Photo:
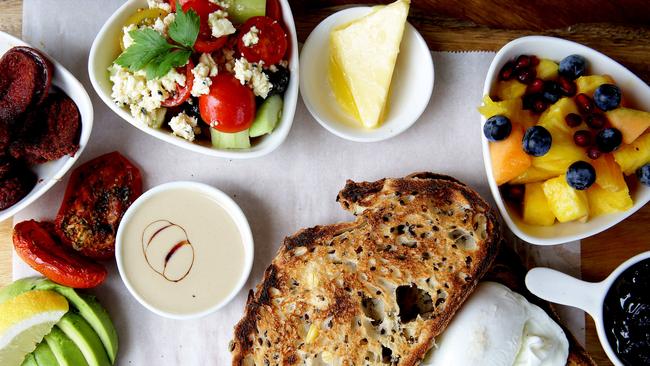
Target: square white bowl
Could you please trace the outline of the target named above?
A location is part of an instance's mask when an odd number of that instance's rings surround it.
[[[165,130],[151,128],[135,119],[128,110],[115,104],[111,99],[112,84],[109,78],[108,68],[121,52],[119,45],[123,26],[127,19],[139,9],[148,7],[146,0],[129,0],[116,11],[106,22],[100,30],[92,45],[89,56],[88,69],[90,80],[96,92],[105,104],[124,120],[140,130],[161,140],[191,151],[206,155],[232,159],[240,159],[260,157],[273,151],[284,142],[290,130],[294,117],[298,95],[299,76],[298,57],[298,48],[295,25],[290,7],[287,0],[280,0],[284,23],[288,31],[289,43],[288,55],[290,78],[288,87],[284,95],[282,117],[273,132],[262,137],[248,149],[219,149],[197,144],[176,136]]]
[[[605,55],[586,46],[567,40],[543,36],[528,36],[513,40],[498,51],[490,66],[484,84],[483,95],[490,95],[497,82],[500,70],[506,62],[522,54],[533,55],[558,61],[569,55],[578,54],[586,58],[588,65],[587,74],[607,74],[613,77],[625,97],[635,108],[650,111],[650,87],[642,80],[622,65]],[[514,208],[504,201],[493,176],[488,141],[483,134],[482,128],[487,118],[481,116],[481,129],[483,156],[487,175],[490,188],[499,210],[507,225],[518,237],[530,243],[540,245],[554,245],[582,239],[599,233],[617,224],[644,206],[650,199],[650,187],[639,184],[630,191],[634,204],[632,208],[623,212],[599,216],[594,218],[590,218],[586,223],[577,222],[557,223],[551,226],[538,226],[525,224]]]
[[[18,202],[9,208],[0,211],[0,221],[3,221],[25,208],[40,197],[64,176],[82,153],[89,139],[92,130],[94,110],[90,99],[83,86],[71,73],[55,60],[42,51],[53,64],[53,72],[52,85],[57,87],[68,95],[76,104],[81,116],[81,130],[78,151],[72,156],[67,155],[59,159],[35,166],[31,168],[37,176],[37,182],[30,192]],[[31,46],[21,40],[3,32],[0,32],[0,57],[11,48],[18,46]]]

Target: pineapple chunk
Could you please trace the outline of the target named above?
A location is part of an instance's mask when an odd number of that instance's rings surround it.
[[[585,191],[576,190],[567,184],[565,174],[561,176],[551,179],[543,183],[542,187],[550,208],[555,217],[562,223],[585,218],[589,215],[589,208],[587,194]]]
[[[522,101],[520,98],[505,100],[496,102],[486,95],[483,99],[483,105],[478,108],[479,111],[486,119],[496,115],[503,115],[509,118],[513,122],[519,123],[527,128],[534,125],[538,119],[529,111],[523,110]]]
[[[585,160],[586,155],[584,149],[576,146],[574,142],[557,133],[552,135],[553,138],[551,148],[547,154],[539,157],[533,157],[532,164],[535,168],[541,169],[553,174],[555,176],[564,174],[570,165],[575,162],[581,160]]]
[[[605,84],[615,84],[614,80],[611,76],[607,75],[590,75],[588,76],[582,76],[576,79],[577,93],[582,93],[586,94],[592,98],[594,92],[600,85]]]
[[[555,221],[555,217],[549,206],[548,201],[545,195],[542,187],[542,183],[531,183],[525,185],[525,191],[523,207],[523,221],[528,224],[534,225],[547,226],[553,225]]]
[[[559,65],[555,62],[549,59],[540,59],[540,61],[536,68],[536,73],[537,77],[543,80],[548,80],[557,78],[558,76]]]
[[[620,166],[625,175],[629,175],[634,174],[637,169],[643,165],[650,162],[650,132],[644,134],[628,145],[623,145],[617,150],[613,152],[615,160]]]
[[[605,154],[600,158],[592,161],[591,163],[596,172],[596,184],[607,191],[616,192],[628,189],[622,172],[620,167],[616,162],[611,154]]]
[[[508,182],[511,184],[524,184],[537,182],[541,182],[559,175],[554,173],[541,169],[531,166],[523,173]]]
[[[539,124],[549,130],[553,135],[558,134],[553,132],[568,134],[573,134],[573,129],[567,125],[564,117],[570,113],[578,114],[579,113],[576,105],[572,98],[565,97],[560,99],[554,104],[549,107],[540,117]]]
[[[626,189],[614,192],[604,189],[597,185],[594,185],[587,190],[590,212],[592,216],[595,216],[625,211],[629,209],[634,205],[628,189]]]
[[[506,81],[499,81],[497,85],[496,93],[497,97],[501,100],[506,100],[518,98],[522,97],[525,94],[527,86],[517,80],[510,80]]]

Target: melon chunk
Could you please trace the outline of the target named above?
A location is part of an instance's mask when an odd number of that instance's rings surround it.
[[[550,209],[557,219],[562,223],[580,219],[585,219],[589,214],[589,208],[587,194],[585,191],[576,190],[567,184],[565,174],[556,178],[551,179],[543,183],[542,187],[549,204]]]
[[[518,176],[527,170],[531,164],[531,157],[523,151],[522,142],[524,131],[523,127],[513,122],[511,135],[502,141],[490,142],[489,147],[494,179],[499,186]]]
[[[523,221],[528,224],[534,225],[547,226],[553,225],[555,221],[555,216],[550,208],[542,187],[542,183],[531,183],[525,185],[525,190],[523,208]]]
[[[589,75],[587,76],[582,76],[576,79],[577,93],[582,93],[586,94],[592,98],[594,92],[600,85],[605,84],[615,84],[614,80],[611,76],[607,75]]]
[[[629,209],[634,205],[627,188],[619,191],[613,192],[602,188],[598,185],[594,185],[587,190],[587,194],[589,203],[590,215],[595,216],[625,211]]]
[[[611,154],[605,154],[598,159],[590,161],[596,172],[596,183],[602,188],[612,192],[616,192],[628,189],[624,176],[620,167],[616,162]]]
[[[625,175],[629,175],[634,174],[637,169],[645,164],[650,162],[650,132],[649,132],[642,135],[630,144],[621,146],[619,149],[613,152],[614,158],[621,168]]]
[[[623,136],[623,142],[626,144],[630,144],[635,140],[650,127],[650,112],[643,111],[621,107],[607,112],[605,113],[612,126],[620,130]]]

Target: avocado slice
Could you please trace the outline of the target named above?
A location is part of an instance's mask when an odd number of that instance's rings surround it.
[[[84,318],[75,312],[68,312],[59,322],[57,325],[77,346],[81,351],[89,365],[90,366],[111,366],[105,349],[98,335]]]
[[[51,290],[55,284],[49,280],[42,277],[29,277],[27,278],[19,279],[8,285],[0,289],[0,304],[13,298],[25,292],[38,289],[41,290]]]
[[[45,340],[51,349],[57,361],[60,366],[89,366],[84,356],[81,351],[73,341],[57,326],[52,329],[51,333],[45,336]]]
[[[59,364],[54,354],[51,349],[48,345],[46,341],[42,341],[37,347],[33,353],[35,357],[36,362],[38,366],[58,366]]]
[[[38,366],[38,364],[36,362],[34,355],[30,353],[26,356],[21,365],[22,366]]]

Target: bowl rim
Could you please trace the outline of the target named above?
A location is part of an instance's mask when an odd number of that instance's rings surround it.
[[[43,179],[40,187],[34,186],[26,196],[12,206],[0,211],[0,222],[10,218],[30,205],[52,188],[56,183],[60,181],[80,157],[88,143],[92,131],[94,118],[94,109],[90,98],[86,90],[79,80],[68,70],[55,59],[44,51],[31,45],[23,40],[0,30],[0,38],[17,46],[25,46],[33,48],[44,54],[53,65],[54,73],[52,81],[52,85],[57,87],[67,94],[76,104],[80,114],[80,124],[79,147],[76,153],[72,156],[67,155],[53,161],[61,161],[65,159],[65,163],[50,177],[46,180],[39,176],[38,179]],[[74,90],[78,96],[78,100],[73,99],[69,90]],[[67,87],[64,87],[61,81],[65,78]]]
[[[130,294],[143,306],[150,311],[160,316],[167,318],[181,320],[201,318],[219,310],[232,301],[245,285],[252,269],[254,258],[254,240],[248,220],[238,204],[229,196],[217,188],[207,184],[193,181],[172,181],[155,186],[146,191],[132,203],[123,216],[121,223],[118,227],[116,238],[115,257],[120,278]],[[173,313],[159,309],[150,303],[136,291],[125,271],[125,265],[122,258],[124,229],[125,225],[137,212],[140,206],[152,197],[176,189],[183,189],[192,190],[206,194],[215,200],[233,220],[241,235],[244,248],[244,264],[239,278],[230,293],[220,301],[206,309],[190,313]]]
[[[563,235],[550,238],[537,236],[525,233],[513,219],[509,212],[493,177],[489,149],[489,143],[481,131],[486,120],[485,116],[480,115],[480,123],[483,158],[489,186],[495,202],[507,226],[516,236],[529,243],[542,246],[551,245],[557,245],[586,238],[597,234],[614,226],[633,214],[650,200],[650,196],[643,202],[635,202],[635,206],[623,212],[617,214],[618,219],[612,219],[600,226],[573,234]],[[545,44],[551,43],[562,46],[568,46],[572,48],[595,54],[603,60],[616,65],[629,73],[629,77],[636,83],[646,83],[624,66],[610,57],[596,50],[579,43],[556,37],[533,35],[514,39],[503,46],[496,54],[491,63],[485,78],[482,95],[489,95],[493,85],[493,81],[498,72],[497,68],[504,60],[505,54],[523,45],[532,43]]]
[[[405,32],[412,32],[418,47],[424,47],[427,51],[428,57],[422,60],[425,69],[431,69],[431,81],[424,93],[428,95],[427,102],[419,110],[416,117],[410,122],[398,125],[390,131],[382,135],[378,135],[370,133],[366,136],[356,136],[337,129],[329,120],[325,118],[319,113],[319,109],[311,101],[312,96],[308,93],[304,93],[307,87],[303,85],[308,81],[305,77],[301,78],[300,87],[302,100],[308,110],[315,120],[324,128],[331,133],[339,137],[350,141],[359,142],[377,142],[387,140],[396,136],[407,130],[418,121],[428,106],[432,95],[435,81],[435,69],[430,49],[422,36],[415,27],[407,21],[406,23]],[[314,28],[305,41],[301,53],[301,59],[305,49],[312,43],[317,35],[325,31],[325,28],[339,23],[340,18],[352,15],[357,15],[362,16],[369,12],[372,6],[353,6],[348,8],[335,12],[324,19]]]
[[[124,109],[114,104],[110,96],[104,93],[101,88],[98,75],[105,75],[108,79],[108,73],[101,70],[95,70],[99,49],[103,46],[100,42],[115,25],[114,24],[124,13],[142,7],[147,7],[146,0],[128,0],[112,13],[102,26],[93,41],[89,54],[87,69],[91,83],[95,92],[106,105],[125,122],[143,132],[160,140],[183,149],[209,156],[231,159],[247,159],[261,157],[274,151],[285,141],[288,136],[292,126],[297,106],[299,83],[299,65],[297,33],[293,16],[288,0],[279,0],[282,7],[283,21],[286,26],[290,40],[290,49],[288,58],[291,75],[289,86],[285,92],[283,99],[282,117],[275,129],[265,138],[270,138],[274,135],[273,139],[264,148],[255,150],[247,149],[218,149],[194,143],[174,136],[169,133],[143,125],[137,121]]]

